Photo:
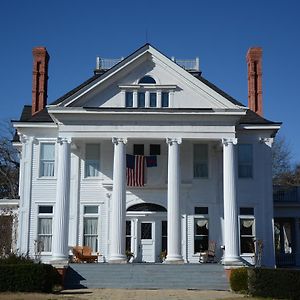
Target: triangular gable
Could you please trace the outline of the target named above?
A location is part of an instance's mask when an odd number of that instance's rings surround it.
[[[168,72],[173,78],[177,78],[186,89],[190,94],[195,93],[197,99],[201,99],[200,103],[196,103],[194,107],[210,107],[216,109],[239,109],[243,105],[235,100],[202,77],[197,78],[181,67],[149,44],[146,44],[127,57],[116,65],[101,75],[96,75],[92,77],[84,83],[50,105],[53,105],[62,107],[77,106],[76,103],[80,103],[80,106],[84,106],[85,101],[88,101],[92,93],[97,93],[98,88],[99,89],[128,69],[136,68],[147,61],[151,61],[156,65],[160,67],[162,71]]]

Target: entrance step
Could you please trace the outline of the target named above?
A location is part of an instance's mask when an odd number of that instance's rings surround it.
[[[218,264],[187,264],[179,265],[157,264],[135,264],[115,265],[103,263],[97,264],[70,264],[65,279],[65,288],[69,289],[84,288],[114,288],[137,289],[187,289],[210,290],[229,290],[229,284],[223,266]]]

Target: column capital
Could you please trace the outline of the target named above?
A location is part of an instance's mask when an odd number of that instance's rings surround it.
[[[71,143],[71,138],[65,137],[58,137],[57,139],[57,143],[61,145],[65,143]]]
[[[123,138],[113,137],[112,139],[112,143],[118,145],[120,143],[127,144],[127,138]]]
[[[222,140],[222,144],[226,146],[228,146],[228,144],[231,144],[236,145],[238,141],[238,139],[236,138],[223,138]]]
[[[173,138],[166,138],[166,143],[170,145],[173,145],[174,143],[181,144],[182,142],[182,138],[177,138],[171,137]]]
[[[260,143],[264,143],[270,147],[272,147],[273,141],[274,143],[274,138],[264,137],[260,137],[259,140]]]
[[[18,133],[20,140],[22,144],[25,144],[29,142],[36,142],[38,141],[34,138],[36,137],[30,136],[23,134]]]

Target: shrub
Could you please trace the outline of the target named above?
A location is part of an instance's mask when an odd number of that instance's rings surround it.
[[[251,295],[255,296],[290,299],[300,299],[300,270],[278,269],[268,269],[258,268],[256,269],[248,269],[248,283],[249,291]]]
[[[33,259],[32,259],[27,255],[17,255],[14,253],[10,253],[8,256],[0,258],[0,265],[5,264],[32,264],[34,263]]]
[[[35,264],[31,263],[21,264],[0,264],[0,291],[11,291],[34,292],[51,292],[54,285],[60,283],[60,277],[57,271],[53,266],[44,264]]]
[[[236,268],[238,269],[233,269],[231,270],[230,281],[230,285],[232,290],[236,292],[247,292],[248,290],[248,277],[247,268]]]

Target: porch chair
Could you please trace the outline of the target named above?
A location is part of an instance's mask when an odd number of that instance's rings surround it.
[[[212,262],[212,264],[215,260],[215,256],[216,242],[212,240],[209,240],[208,247],[208,249],[206,251],[200,252],[199,261],[201,263],[205,263]]]
[[[87,262],[87,263],[98,262],[98,255],[92,255],[92,250],[90,247],[86,246],[80,247],[82,246],[74,246],[72,250],[74,256],[73,257],[73,261],[78,263]]]

